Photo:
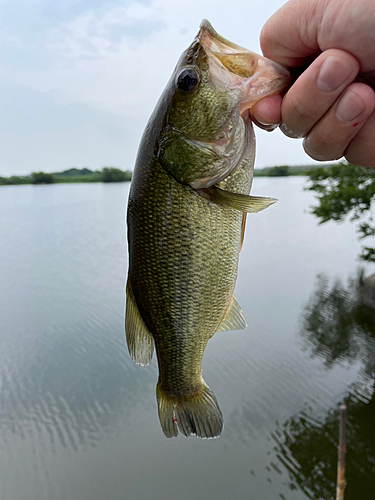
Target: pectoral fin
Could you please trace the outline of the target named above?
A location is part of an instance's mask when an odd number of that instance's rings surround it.
[[[233,296],[231,303],[217,331],[241,330],[246,329],[247,325],[246,321],[243,315],[241,308],[236,299],[234,295]]]
[[[218,203],[224,206],[228,206],[242,212],[255,213],[262,211],[277,201],[277,199],[269,197],[260,197],[235,193],[223,190],[215,186],[213,186],[207,190],[210,196]]]
[[[151,361],[154,349],[154,341],[152,336],[145,325],[140,314],[134,298],[129,279],[128,280],[126,290],[126,306],[125,325],[126,339],[130,356],[135,363],[146,367]]]

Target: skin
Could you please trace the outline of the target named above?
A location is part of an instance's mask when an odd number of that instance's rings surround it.
[[[288,136],[294,138],[304,138],[303,145],[307,154],[317,160],[332,160],[344,157],[351,163],[364,166],[375,166],[375,149],[374,145],[375,127],[375,4],[373,0],[290,0],[267,21],[261,32],[260,43],[265,56],[288,67],[307,67],[283,97],[277,95],[263,99],[252,108],[252,118],[258,126],[266,130],[273,130],[279,124],[282,131]]]

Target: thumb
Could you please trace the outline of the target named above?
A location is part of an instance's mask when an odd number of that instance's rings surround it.
[[[317,39],[317,34],[323,13],[323,2],[318,0],[290,0],[270,17],[263,27],[260,36],[260,44],[264,56],[288,67],[295,67],[304,65],[309,57],[320,52],[320,50]]]

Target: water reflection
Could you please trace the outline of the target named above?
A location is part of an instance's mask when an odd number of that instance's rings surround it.
[[[347,286],[337,279],[329,289],[329,279],[324,275],[318,275],[316,288],[302,315],[302,326],[300,334],[305,341],[305,346],[314,357],[319,357],[328,369],[332,368],[336,363],[344,361],[350,363],[361,362],[363,367],[363,374],[367,377],[373,378],[375,373],[375,316],[374,311],[362,303],[363,271],[359,270],[356,276],[349,278]]]
[[[300,488],[308,497],[315,500],[325,499],[330,500],[335,497],[337,466],[338,427],[338,409],[332,410],[322,419],[314,419],[307,409],[278,426],[272,437],[276,443],[275,451],[278,458],[288,472],[290,489]],[[347,442],[346,475],[347,486],[345,492],[345,500],[370,500],[374,499],[375,483],[375,435],[374,431],[375,413],[375,401],[373,388],[356,385],[351,388],[351,392],[343,399],[347,407],[347,429],[346,436]]]
[[[302,314],[300,334],[304,340],[304,346],[315,357],[321,359],[327,369],[331,369],[338,363],[361,364],[360,381],[352,385],[344,398],[347,409],[347,487],[345,493],[345,500],[358,499],[369,500],[374,498],[375,482],[375,311],[362,304],[363,271],[358,271],[357,275],[349,279],[346,286],[338,279],[331,285],[327,276],[319,275],[315,289]],[[274,452],[287,471],[289,478],[289,488],[293,490],[299,488],[311,499],[331,499],[335,497],[337,462],[338,428],[338,406],[329,411],[323,418],[315,418],[313,408],[308,407],[282,424],[278,424],[272,436],[276,444]]]

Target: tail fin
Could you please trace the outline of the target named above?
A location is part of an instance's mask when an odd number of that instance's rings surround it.
[[[182,401],[176,401],[165,395],[157,384],[157,399],[160,424],[164,433],[168,438],[178,436],[178,429],[183,435],[187,436],[194,434],[201,438],[214,438],[221,434],[223,427],[223,417],[214,394],[202,379],[202,384],[201,391],[197,394],[188,397]]]

